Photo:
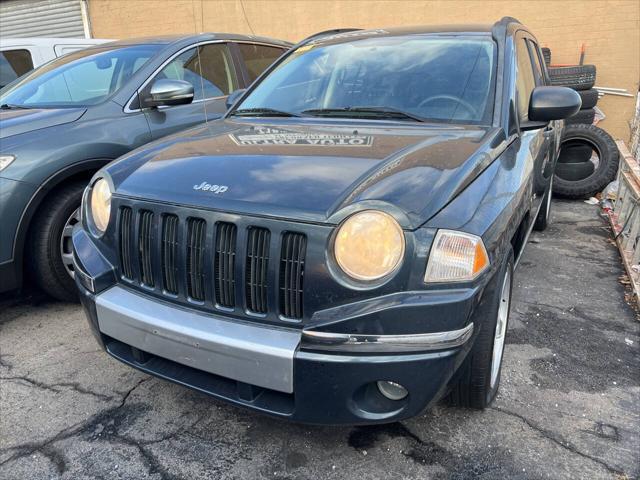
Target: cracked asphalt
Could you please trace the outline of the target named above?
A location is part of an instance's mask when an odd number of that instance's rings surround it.
[[[624,273],[606,223],[599,217],[597,208],[580,202],[554,202],[553,222],[547,232],[533,235],[517,272],[500,394],[491,408],[483,412],[437,406],[420,417],[400,423],[370,427],[313,427],[280,421],[232,407],[193,391],[145,375],[116,362],[98,349],[78,305],[55,303],[36,293],[0,298],[0,479],[145,479],[254,479],[357,479],[406,478],[463,479],[472,478],[573,479],[638,478],[640,474],[640,324],[633,309],[625,303],[625,288],[618,278]]]

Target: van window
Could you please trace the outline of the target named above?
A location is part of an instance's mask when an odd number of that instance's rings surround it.
[[[0,52],[0,89],[24,74],[33,69],[33,63],[31,55],[29,51],[25,49],[18,49],[14,50],[6,50]]]

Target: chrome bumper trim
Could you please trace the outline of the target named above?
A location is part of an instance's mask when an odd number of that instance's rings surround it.
[[[300,332],[292,329],[276,328],[227,320],[221,317],[183,309],[131,292],[119,286],[114,286],[96,296],[96,307],[99,327],[101,332],[117,340],[146,352],[201,370],[250,384],[288,393],[293,393],[293,357],[300,340]]]
[[[307,346],[328,350],[334,350],[358,352],[397,352],[420,351],[442,350],[461,346],[469,340],[473,333],[474,325],[471,323],[459,330],[432,333],[409,335],[369,335],[347,334],[313,331],[308,330],[302,332],[303,348],[307,343]]]
[[[88,290],[92,293],[95,293],[96,289],[95,285],[94,280],[89,274],[85,272],[84,267],[77,258],[74,250],[72,255],[72,259],[74,268],[74,273],[77,277],[79,282]]]

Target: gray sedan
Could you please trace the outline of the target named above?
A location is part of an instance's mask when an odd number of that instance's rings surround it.
[[[108,43],[66,55],[42,66],[0,90],[0,256],[0,292],[21,287],[24,272],[28,271],[47,293],[61,300],[75,300],[70,233],[77,220],[82,190],[95,171],[110,161],[150,141],[221,116],[225,112],[227,96],[234,90],[245,88],[291,46],[280,40],[230,34],[202,34],[190,36],[145,38]]]

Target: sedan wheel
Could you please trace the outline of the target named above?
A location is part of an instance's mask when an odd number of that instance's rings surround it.
[[[78,296],[74,278],[72,243],[72,229],[80,220],[79,209],[83,190],[86,185],[85,181],[80,181],[67,184],[50,194],[44,201],[32,222],[28,248],[30,252],[26,259],[29,264],[29,273],[32,277],[44,291],[53,297],[65,301],[78,301]]]
[[[60,240],[60,251],[62,262],[66,271],[71,276],[69,277],[74,278],[73,251],[72,250],[72,234],[73,228],[80,220],[80,209],[78,208],[71,214],[65,223],[62,232]]]

